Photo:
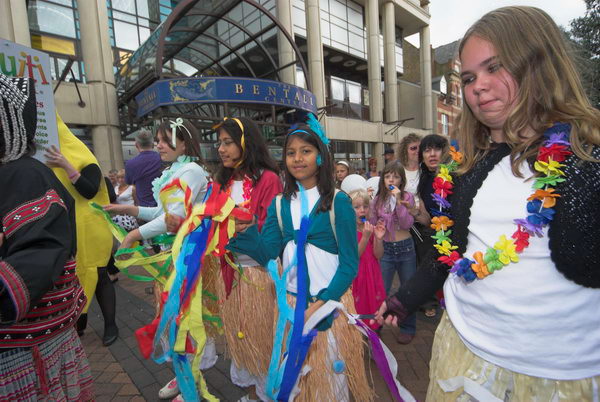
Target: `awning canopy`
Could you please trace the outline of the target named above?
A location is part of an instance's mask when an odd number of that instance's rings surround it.
[[[301,54],[292,37],[280,24],[273,14],[264,6],[253,0],[182,0],[167,18],[139,48],[116,74],[117,88],[120,106],[127,105],[140,93],[155,81],[176,76],[201,77],[211,77],[222,76],[255,78],[282,81],[281,73],[283,69],[298,65],[303,71],[305,78],[304,82],[309,86],[308,72]],[[285,65],[280,65],[278,45],[282,39],[288,42],[295,54],[294,60]],[[275,1],[263,2],[272,10],[275,6]]]

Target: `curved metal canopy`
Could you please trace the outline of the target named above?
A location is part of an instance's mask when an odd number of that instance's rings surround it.
[[[254,0],[182,0],[168,17],[139,48],[116,74],[117,88],[120,105],[126,105],[138,94],[155,81],[179,75],[198,77],[227,76],[257,78],[281,81],[280,72],[284,69],[297,64],[302,68],[307,86],[309,86],[308,72],[302,56],[291,35],[265,7]],[[278,65],[279,53],[278,45],[282,39],[287,41],[295,53],[295,60],[285,65]]]

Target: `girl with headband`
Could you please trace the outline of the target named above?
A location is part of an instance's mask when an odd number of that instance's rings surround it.
[[[436,231],[435,257],[427,269],[421,269],[381,306],[377,319],[392,324],[401,322],[443,284],[446,309],[435,335],[430,366],[430,379],[427,400],[546,401],[597,400],[600,381],[600,240],[600,111],[591,105],[582,86],[570,48],[561,30],[547,13],[535,7],[504,7],[489,12],[468,29],[458,48],[462,66],[461,79],[465,105],[455,134],[459,148],[451,147],[452,163],[441,165],[433,183],[437,208],[430,224]]]
[[[265,382],[273,340],[272,324],[275,305],[275,297],[273,283],[265,269],[251,257],[244,253],[233,252],[220,260],[220,273],[218,277],[223,279],[217,281],[217,294],[220,301],[220,312],[229,354],[232,358],[230,371],[232,383],[249,390],[245,401],[260,399],[266,401]],[[276,162],[271,158],[266,144],[256,123],[246,118],[227,118],[217,125],[218,140],[215,145],[221,160],[214,177],[213,192],[218,188],[228,193],[237,205],[249,209],[257,218],[258,229],[261,229],[266,218],[268,208],[274,197],[282,191],[282,187]]]
[[[294,321],[294,331],[276,331],[273,353],[282,349],[286,342],[282,340],[283,333],[296,334],[297,325],[304,326],[304,317],[308,318],[328,300],[340,300],[354,313],[352,294],[348,291],[357,273],[358,261],[355,214],[349,197],[344,193],[335,189],[332,160],[327,145],[328,141],[314,117],[311,127],[303,125],[291,130],[286,137],[284,147],[285,169],[284,191],[270,205],[262,231],[259,234],[257,222],[239,223],[236,228],[240,233],[230,241],[229,249],[249,256],[263,265],[281,255],[284,271],[288,272],[286,281],[278,289],[287,290],[287,303],[278,299],[278,316],[284,316],[289,304],[292,308],[298,303],[301,319]],[[349,326],[343,317],[334,321],[332,313],[317,325],[318,333],[312,342],[303,366],[311,368],[305,376],[300,374],[298,401],[327,401],[348,400],[350,391],[356,400],[364,401],[373,400],[373,395],[367,380],[364,365],[361,335]],[[283,381],[289,383],[281,388],[285,394],[273,395],[272,379],[277,376],[270,370],[267,389],[269,397],[287,400],[299,372],[292,376],[283,376]],[[307,262],[295,265],[297,254],[298,260]],[[297,240],[306,247],[297,247]],[[293,365],[295,359],[289,358]]]
[[[209,174],[203,166],[197,130],[189,121],[179,118],[174,121],[170,120],[162,122],[158,128],[156,135],[157,149],[163,162],[171,163],[170,167],[164,170],[161,176],[152,182],[153,195],[157,203],[157,207],[143,207],[131,205],[110,204],[103,209],[114,214],[127,214],[148,222],[138,228],[129,232],[120,245],[120,249],[127,249],[133,247],[134,243],[141,240],[151,239],[157,236],[168,232],[165,219],[166,215],[186,218],[186,213],[183,200],[184,196],[183,190],[178,190],[173,194],[173,198],[180,198],[181,201],[163,205],[159,195],[162,189],[177,179],[186,184],[191,191],[191,200],[195,205],[203,201],[207,189]],[[206,344],[201,369],[208,369],[216,363],[217,357],[213,339],[209,338]],[[154,295],[158,298],[162,292],[158,282],[155,282]],[[161,392],[160,396],[171,391],[168,384]],[[179,392],[174,392],[169,398],[176,396]]]

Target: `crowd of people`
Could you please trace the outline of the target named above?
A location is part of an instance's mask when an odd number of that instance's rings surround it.
[[[365,176],[357,180],[349,162],[333,159],[327,136],[312,114],[288,130],[283,146],[283,168],[273,159],[255,121],[242,117],[227,117],[214,126],[219,164],[210,170],[204,162],[193,122],[179,118],[162,122],[153,133],[140,130],[135,141],[139,154],[122,169],[103,174],[95,157],[58,117],[60,147],[45,150],[46,165],[33,158],[36,112],[33,80],[0,76],[0,219],[0,400],[93,400],[92,375],[79,338],[86,330],[88,306],[95,294],[104,318],[103,344],[108,347],[118,339],[114,284],[120,259],[141,246],[151,254],[170,253],[171,243],[152,241],[190,229],[193,209],[232,199],[235,228],[229,225],[225,250],[202,257],[203,290],[219,301],[205,310],[218,316],[220,331],[207,330],[200,363],[193,360],[194,372],[212,367],[217,361],[215,338],[222,335],[231,361],[230,381],[248,391],[243,400],[370,401],[376,397],[366,367],[364,342],[353,321],[368,334],[391,325],[397,343],[408,344],[416,337],[416,312],[421,308],[429,318],[442,314],[433,345],[427,400],[597,400],[600,381],[599,261],[600,195],[600,112],[589,104],[561,31],[546,13],[534,7],[504,7],[486,14],[467,31],[459,47],[464,108],[450,141],[446,136],[407,134],[394,148],[385,148],[381,167],[376,157],[368,160]],[[184,400],[180,372],[159,391],[160,399]],[[105,219],[89,206],[92,202],[100,205],[127,234],[116,243]],[[170,285],[155,281],[157,321],[165,313]],[[183,360],[193,361],[186,344]],[[174,276],[179,261],[169,267]]]

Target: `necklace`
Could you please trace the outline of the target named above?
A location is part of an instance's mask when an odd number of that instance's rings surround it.
[[[451,206],[447,199],[448,195],[452,194],[453,184],[452,174],[462,162],[463,156],[454,144],[449,148],[452,161],[448,164],[441,164],[439,172],[433,183],[434,192],[432,196],[440,210],[435,212],[430,225],[437,233],[432,237],[437,243],[433,245],[441,255],[437,260],[451,267],[450,271],[468,282],[484,278],[508,265],[519,261],[519,256],[529,245],[529,238],[534,235],[542,238],[544,229],[554,218],[556,198],[560,197],[555,188],[557,184],[565,181],[562,162],[571,154],[568,138],[571,125],[559,123],[546,130],[543,141],[534,164],[534,169],[542,174],[534,180],[533,187],[534,192],[527,199],[526,209],[529,215],[523,219],[513,219],[517,229],[508,239],[506,235],[501,235],[498,241],[484,253],[480,251],[473,253],[472,258],[464,257],[455,251],[458,247],[452,243],[450,227],[455,224],[447,212]]]

